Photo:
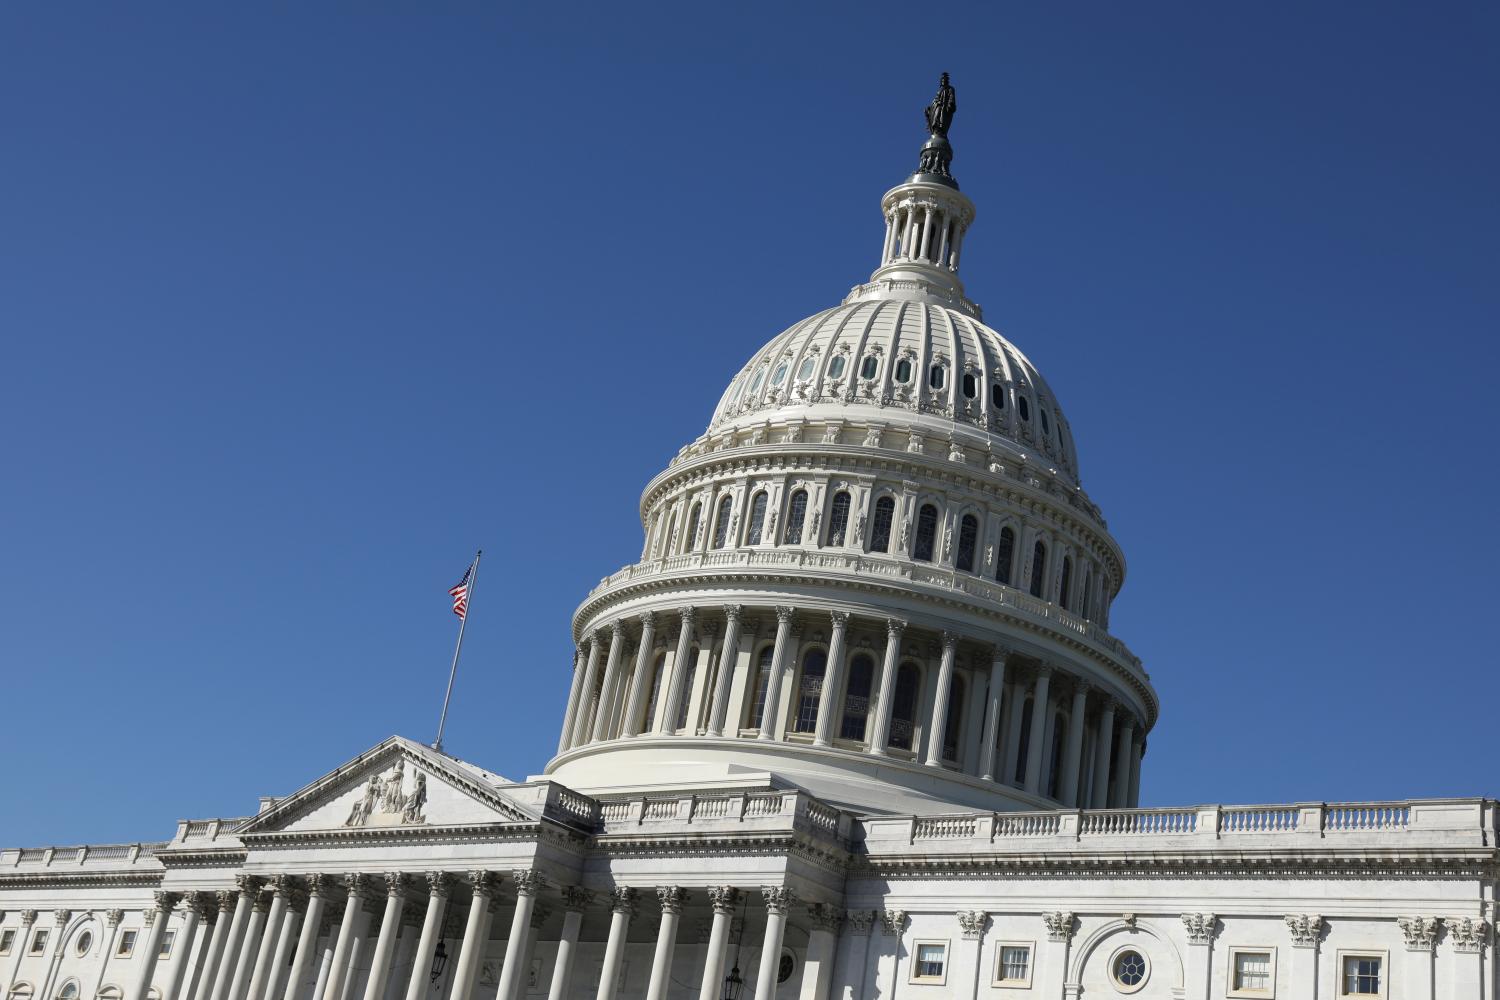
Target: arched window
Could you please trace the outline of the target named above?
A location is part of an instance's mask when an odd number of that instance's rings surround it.
[[[665,530],[658,539],[658,549],[661,555],[667,556],[672,555],[672,543],[677,521],[677,515],[675,510],[668,515]]]
[[[798,693],[798,704],[794,724],[794,732],[811,733],[815,731],[818,711],[821,699],[826,671],[827,657],[826,652],[820,649],[812,649],[804,656]]]
[[[749,392],[752,394],[756,393],[760,388],[767,372],[767,366],[762,365],[756,372],[749,386]]]
[[[810,379],[813,374],[816,362],[816,359],[812,357],[806,357],[799,367],[797,374],[797,379],[804,381]]]
[[[942,758],[957,763],[966,690],[964,680],[960,677],[954,676],[945,715],[942,751]]]
[[[1043,407],[1039,410],[1041,422],[1044,435],[1050,435],[1051,431],[1049,416],[1047,408]]]
[[[944,388],[946,371],[945,366],[941,364],[933,364],[929,370],[929,387],[936,390],[940,390]]]
[[[904,384],[910,382],[912,371],[912,364],[909,358],[902,358],[897,363],[895,376],[897,381]]]
[[[1070,557],[1064,556],[1061,569],[1058,603],[1065,610],[1070,610],[1070,590],[1071,584],[1072,562]]]
[[[1092,571],[1086,569],[1080,597],[1080,613],[1086,620],[1090,617],[1092,602]]]
[[[920,688],[920,669],[915,665],[907,662],[898,669],[892,700],[892,714],[889,736],[889,744],[892,748],[909,751],[913,749],[918,695]]]
[[[1064,750],[1065,734],[1068,724],[1067,716],[1058,711],[1054,716],[1051,745],[1049,755],[1049,776],[1046,793],[1049,798],[1058,799],[1062,766],[1062,757]]]
[[[675,727],[679,731],[687,728],[689,711],[691,705],[693,688],[700,651],[696,646],[690,649],[686,663],[677,665],[675,669],[683,674],[683,680],[681,688],[681,694],[677,708]]]
[[[878,372],[878,359],[873,355],[867,355],[862,362],[860,372],[860,377],[867,379],[871,379],[875,378]]]
[[[788,371],[789,365],[788,361],[783,361],[777,365],[772,375],[771,383],[772,387],[781,385],[784,381]]]
[[[870,552],[888,552],[894,511],[894,499],[888,496],[883,496],[876,500],[870,544]]]
[[[56,995],[58,1000],[76,1000],[79,996],[79,989],[77,981],[70,979],[61,986]]]
[[[932,561],[934,552],[937,517],[936,508],[930,504],[924,504],[920,509],[918,514],[915,540],[912,555],[913,559],[921,561]]]
[[[1046,557],[1046,545],[1038,539],[1034,546],[1030,579],[1030,591],[1031,595],[1039,598],[1043,597]]]
[[[961,523],[956,562],[958,570],[973,572],[978,525],[977,519],[972,515],[965,515]]]
[[[994,409],[999,410],[1005,410],[1006,393],[1004,385],[1000,383],[992,383],[991,388],[991,403]]]
[[[749,526],[745,544],[749,546],[759,545],[761,543],[767,506],[767,495],[765,491],[756,492],[752,502]]]
[[[1001,528],[996,556],[996,581],[1009,586],[1012,580],[1012,566],[1014,557],[1015,539],[1015,533],[1009,526]]]
[[[798,489],[791,495],[784,534],[784,544],[797,544],[801,542],[806,513],[808,497],[806,490]]]
[[[746,728],[758,729],[762,723],[768,682],[771,673],[775,647],[768,645],[761,650],[756,663],[753,692],[754,693]]]
[[[971,372],[966,371],[963,376],[962,383],[962,388],[965,398],[972,399],[976,397],[977,393],[977,377]]]
[[[840,546],[844,545],[851,502],[850,493],[841,491],[834,495],[831,505],[826,544],[830,546]]]
[[[649,692],[646,711],[640,726],[640,732],[649,732],[653,729],[656,716],[657,703],[661,693],[661,684],[663,677],[666,653],[662,652],[655,657],[650,668],[652,672],[649,682]]]
[[[829,378],[837,379],[842,375],[845,369],[846,361],[846,356],[843,354],[837,354],[831,359],[827,373]]]
[[[1015,770],[1012,776],[1013,783],[1024,783],[1027,768],[1029,751],[1033,701],[1032,697],[1026,697],[1022,707],[1022,715],[1018,750]]]
[[[1025,396],[1018,395],[1017,402],[1018,413],[1023,421],[1030,421],[1029,402]]]
[[[683,551],[692,551],[696,546],[701,517],[701,503],[695,501],[691,508],[686,536],[683,546]]]
[[[870,655],[856,654],[850,663],[844,701],[840,732],[840,738],[860,742],[865,741],[870,695],[873,682],[874,662]]]
[[[12,986],[8,994],[8,1000],[30,1000],[34,992],[34,988],[30,983],[22,982]]]
[[[725,546],[730,522],[732,518],[732,496],[726,494],[721,500],[718,507],[718,512],[714,531],[713,548],[721,549]]]

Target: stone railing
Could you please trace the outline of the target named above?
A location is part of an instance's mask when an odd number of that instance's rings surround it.
[[[914,586],[965,594],[992,607],[1007,610],[1030,621],[1045,623],[1061,631],[1088,641],[1143,678],[1148,677],[1139,660],[1126,645],[1101,626],[1015,588],[973,574],[927,564],[840,549],[821,550],[797,547],[720,549],[648,560],[626,567],[602,580],[590,593],[585,603],[632,581],[679,573],[737,569],[821,570],[870,578],[901,581]]]
[[[237,817],[179,821],[177,833],[171,846],[190,843],[197,844],[210,843],[230,836],[253,817]]]
[[[799,791],[798,790],[671,796],[643,796],[602,802],[599,812],[598,831],[604,835],[636,833],[647,827],[654,834],[667,832],[673,826],[689,829],[742,826],[749,823],[765,826],[801,829],[832,839],[848,839],[851,826],[851,817]]]
[[[13,870],[54,870],[76,868],[119,868],[145,864],[156,866],[155,853],[170,846],[168,842],[148,843],[62,846],[35,848],[16,848],[0,850],[0,874]]]
[[[1320,845],[1324,847],[1409,846],[1496,847],[1497,803],[1487,799],[1445,799],[1363,803],[1308,803],[1255,806],[1204,806],[1181,808],[959,814],[867,819],[860,823],[869,853],[904,852],[917,843],[941,853],[947,843],[955,850],[973,850],[983,843],[987,852],[1084,851],[1117,844],[1120,849],[1139,850],[1155,846],[1185,849],[1250,849]]]

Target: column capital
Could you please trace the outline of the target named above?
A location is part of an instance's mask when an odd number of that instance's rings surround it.
[[[468,874],[467,879],[476,897],[490,898],[496,893],[496,881],[495,876],[492,872],[485,870],[474,870]]]
[[[851,616],[849,612],[843,611],[831,611],[830,615],[832,626],[835,630],[846,628]]]
[[[388,897],[395,898],[404,898],[411,887],[413,880],[412,876],[406,873],[398,872],[389,872],[385,876]]]
[[[309,896],[326,897],[330,894],[335,884],[333,877],[322,873],[313,873],[303,877],[303,885]]]
[[[775,914],[786,914],[795,901],[795,896],[791,888],[784,886],[761,886],[760,890],[768,913]]]
[[[696,608],[691,605],[686,605],[678,609],[678,614],[682,625],[690,627],[694,621],[696,614]]]
[[[274,896],[279,896],[286,900],[297,887],[297,880],[293,876],[286,874],[276,874],[267,879],[267,886]]]
[[[565,911],[583,911],[593,904],[595,897],[594,893],[579,886],[568,886],[561,889]]]
[[[1489,924],[1485,920],[1468,917],[1450,917],[1443,920],[1448,932],[1448,937],[1457,952],[1464,953],[1484,953],[1489,934]]]
[[[254,900],[252,908],[252,912],[257,913],[267,913],[271,907],[272,902],[275,897],[275,893],[257,893]]]
[[[806,909],[808,918],[813,930],[825,931],[836,936],[839,932],[845,916],[843,909],[827,904],[809,904]]]
[[[1210,945],[1216,933],[1217,919],[1215,913],[1181,913],[1181,920],[1187,933],[1190,945]]]
[[[780,605],[774,607],[774,611],[779,625],[789,624],[794,614],[794,608],[790,606]]]
[[[617,619],[609,625],[612,641],[616,641],[622,637],[624,633],[625,627],[623,622]]]
[[[446,899],[450,897],[456,879],[451,873],[439,870],[426,872],[425,879],[430,897]]]
[[[632,887],[616,886],[610,890],[612,912],[633,916],[636,908],[635,891]]]
[[[1314,913],[1287,913],[1287,930],[1292,931],[1292,948],[1317,948],[1317,941],[1323,933],[1323,917]]]
[[[164,913],[170,911],[175,905],[180,897],[177,893],[162,891],[154,891],[153,896],[156,910]],[[71,910],[60,909],[55,911],[54,915],[60,925],[66,923],[71,916]]]
[[[1070,940],[1074,933],[1075,915],[1069,911],[1043,912],[1042,917],[1050,941],[1059,942],[1065,942]]]
[[[174,907],[177,897],[174,893],[156,892],[156,909],[162,912],[168,912]],[[53,910],[54,922],[59,927],[63,927],[71,920],[73,910],[64,908]]]
[[[363,899],[371,893],[374,887],[372,877],[363,873],[349,873],[342,876],[343,883],[349,896]]]
[[[731,886],[709,886],[707,892],[710,902],[715,913],[731,914],[739,901],[739,893],[737,889]]]
[[[958,635],[945,629],[941,634],[941,643],[944,653],[946,654],[954,650],[959,639]]]
[[[992,660],[1003,662],[1009,658],[1014,652],[1013,646],[1007,641],[999,639],[991,640]]]
[[[1432,953],[1441,924],[1439,918],[1431,916],[1420,916],[1406,917],[1398,917],[1397,922],[1405,938],[1407,950],[1411,952],[1419,952]]]
[[[512,875],[518,895],[533,896],[546,885],[545,879],[537,869],[517,869],[512,871]]]
[[[1073,677],[1073,693],[1075,697],[1082,697],[1086,699],[1095,689],[1094,685],[1089,681],[1078,677]]]
[[[674,886],[658,886],[656,892],[663,913],[680,914],[682,909],[688,898],[688,892],[680,887]]]
[[[235,906],[238,894],[232,890],[221,890],[214,893],[218,911],[221,914],[228,914],[232,912]]]
[[[1039,662],[1035,667],[1035,680],[1050,679],[1055,672],[1055,668],[1051,665],[1045,662]]]
[[[981,910],[959,910],[956,915],[960,924],[962,936],[965,940],[980,940],[983,936],[988,917],[988,912]]]
[[[245,895],[252,895],[258,892],[263,884],[263,879],[255,876],[241,874],[235,876],[235,884],[240,894]]]
[[[123,918],[124,912],[122,908],[113,908],[106,911],[106,923],[108,927],[113,928],[117,926]],[[30,920],[25,920],[25,914],[30,913],[34,920],[35,910],[30,911],[22,911],[23,922],[29,924]]]
[[[904,928],[906,920],[906,914],[904,910],[896,909],[878,911],[883,931],[887,936],[899,936]]]
[[[870,910],[850,910],[845,913],[852,934],[858,936],[868,936],[874,921],[874,913]]]
[[[907,627],[908,623],[903,620],[895,618],[887,618],[887,632],[889,637],[893,639],[899,638],[904,632]]]
[[[654,631],[655,625],[655,612],[650,611],[640,612],[637,618],[643,630],[649,629]]]
[[[742,605],[725,605],[723,610],[727,620],[733,622],[740,622],[742,614]]]

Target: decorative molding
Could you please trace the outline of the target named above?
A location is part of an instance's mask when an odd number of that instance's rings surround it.
[[[1210,945],[1216,933],[1217,921],[1216,913],[1181,913],[1181,920],[1187,932],[1189,943],[1193,945]]]
[[[959,910],[956,915],[960,926],[963,939],[968,940],[980,940],[983,936],[988,918],[988,912],[981,910]]]
[[[1050,941],[1057,942],[1068,942],[1075,932],[1075,915],[1068,911],[1054,911],[1041,914]]]
[[[1402,916],[1396,920],[1403,933],[1408,951],[1432,953],[1437,937],[1441,927],[1440,918],[1418,916],[1408,917]]]

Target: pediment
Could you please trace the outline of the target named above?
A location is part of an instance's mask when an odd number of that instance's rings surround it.
[[[239,835],[349,832],[368,830],[406,830],[501,823],[533,823],[539,818],[496,787],[481,771],[402,737],[392,737],[366,753],[280,801],[241,828]]]

